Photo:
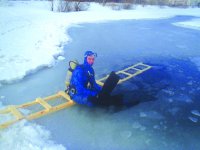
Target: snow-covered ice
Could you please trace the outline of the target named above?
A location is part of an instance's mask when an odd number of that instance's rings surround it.
[[[48,150],[66,150],[66,148],[59,144],[54,143],[51,139],[51,135],[49,131],[42,127],[38,125],[31,123],[26,122],[28,121],[23,120],[9,128],[4,130],[0,130],[1,139],[0,142],[0,148],[1,148],[9,150],[15,149],[16,150],[27,150],[25,149],[34,150]]]
[[[42,66],[52,66],[55,61],[55,55],[62,55],[63,49],[63,45],[70,41],[70,37],[66,34],[66,30],[71,26],[77,24],[91,22],[100,22],[112,20],[129,19],[152,19],[167,18],[172,17],[176,15],[181,15],[200,16],[199,9],[197,8],[179,9],[181,8],[170,8],[166,7],[162,8],[150,6],[143,7],[139,6],[132,10],[114,11],[107,7],[103,7],[95,3],[91,3],[90,7],[88,11],[65,13],[50,12],[50,2],[46,1],[9,1],[7,5],[0,6],[0,16],[1,20],[0,25],[0,70],[1,74],[0,79],[0,84],[10,82],[21,79],[28,74]],[[194,26],[200,23],[196,20],[191,20]]]
[[[195,29],[200,30],[200,19],[193,19],[189,21],[187,21],[174,23],[174,25],[175,25],[187,28]]]

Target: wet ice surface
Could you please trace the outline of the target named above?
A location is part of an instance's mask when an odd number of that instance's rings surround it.
[[[58,58],[62,60],[52,68],[45,69],[37,73],[26,78],[21,82],[1,88],[0,93],[4,105],[11,104],[20,104],[32,100],[37,97],[43,97],[64,89],[64,83],[67,67],[68,69],[68,61],[75,58],[82,62],[82,57],[85,50],[93,50],[98,53],[98,57],[94,66],[97,78],[103,77],[111,71],[122,69],[129,65],[134,64],[141,61],[153,66],[152,69],[120,85],[115,89],[114,93],[125,93],[124,97],[126,101],[139,101],[139,104],[129,108],[125,107],[119,108],[112,107],[106,108],[89,108],[77,105],[73,107],[60,111],[33,121],[51,132],[53,140],[57,143],[62,144],[67,149],[89,149],[87,150],[100,149],[108,150],[112,149],[119,150],[123,149],[130,150],[154,149],[156,150],[165,149],[167,150],[172,149],[177,150],[200,149],[200,145],[198,140],[200,137],[200,118],[199,114],[200,110],[199,94],[200,88],[200,82],[199,61],[200,53],[199,49],[200,45],[200,33],[199,31],[173,26],[172,23],[189,19],[191,17],[183,17],[179,16],[171,19],[157,20],[118,21],[114,22],[98,24],[85,24],[80,27],[72,28],[69,31],[73,41],[65,47],[65,59]]]

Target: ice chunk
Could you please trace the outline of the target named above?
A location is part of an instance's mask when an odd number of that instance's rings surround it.
[[[200,117],[200,112],[197,110],[192,110],[191,113],[195,115]]]
[[[140,115],[140,117],[146,117],[147,115],[143,112],[141,112]]]
[[[188,117],[192,122],[197,123],[198,122],[198,118],[193,117],[189,116],[191,117]]]
[[[132,136],[132,132],[128,130],[124,130],[126,131],[122,131],[120,134],[123,139],[127,139],[131,137]]]
[[[145,117],[153,119],[159,119],[157,120],[161,119],[164,119],[164,116],[163,116],[159,113],[155,111],[151,111],[147,112],[144,112],[140,113],[140,117]]]
[[[61,56],[60,56],[56,59],[60,60],[60,61],[65,59],[65,57]]]

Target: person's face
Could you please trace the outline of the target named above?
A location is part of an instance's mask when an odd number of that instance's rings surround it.
[[[93,56],[88,56],[87,59],[87,63],[91,65],[93,65],[94,61],[95,61],[95,57],[92,55]]]

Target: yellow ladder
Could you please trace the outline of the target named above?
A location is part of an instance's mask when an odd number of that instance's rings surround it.
[[[34,101],[30,102],[20,105],[12,106],[8,106],[7,108],[0,110],[0,117],[1,119],[1,115],[11,114],[15,119],[7,121],[3,122],[5,123],[0,123],[0,129],[5,128],[23,119],[32,120],[53,112],[69,107],[75,104],[75,102],[71,99],[69,95],[63,91],[59,91],[59,92],[53,95],[47,97],[41,98],[36,98]],[[116,72],[120,77],[118,84],[122,83],[135,76],[138,75],[151,68],[152,67],[143,63],[138,63],[134,65],[120,71]],[[28,115],[23,114],[20,110],[20,109],[27,108],[31,106],[37,105],[37,104],[41,105],[43,108],[43,109],[36,112],[32,113]],[[53,100],[59,99],[60,98],[64,100],[64,103],[59,104],[54,106],[52,106],[49,102]],[[107,76],[101,79],[97,80],[97,83],[102,86],[103,86],[104,82],[108,77],[110,75],[107,75]]]
[[[115,73],[118,75],[119,75],[120,79],[118,83],[119,84],[120,84],[128,80],[133,77],[138,75],[151,68],[152,67],[148,65],[141,62],[139,63],[138,63],[129,67],[126,68]],[[107,75],[107,76],[97,81],[98,84],[102,86],[103,86],[104,82],[105,82],[109,75]]]
[[[75,104],[75,102],[70,99],[70,96],[63,91],[59,91],[59,92],[53,95],[46,97],[42,99],[43,98],[36,98],[34,101],[30,102],[17,106],[9,106],[6,108],[2,110],[0,110],[0,115],[6,114],[10,114],[9,113],[15,117],[15,119],[9,121],[3,122],[5,123],[0,124],[0,128],[5,128],[12,124],[13,124],[23,119],[25,119],[30,120],[35,119],[47,114],[63,109],[67,107],[69,107]],[[27,115],[22,114],[22,113],[20,110],[20,108],[27,108],[31,106],[35,105],[38,104],[45,108],[41,110],[31,114]],[[65,100],[65,102],[61,104],[55,106],[51,106],[48,102],[52,100],[59,99],[57,98],[61,98]]]

